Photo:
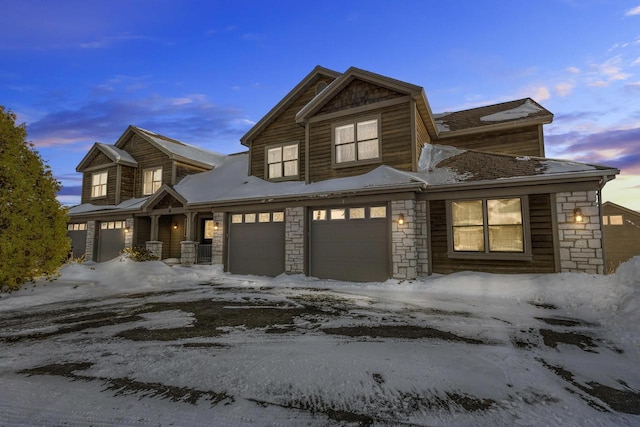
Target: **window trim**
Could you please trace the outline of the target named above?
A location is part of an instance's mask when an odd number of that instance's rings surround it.
[[[516,195],[512,196],[475,197],[446,200],[447,249],[447,257],[454,259],[476,259],[480,260],[484,259],[499,260],[529,261],[533,260],[531,238],[528,196],[524,195]],[[488,223],[487,200],[516,199],[520,199],[522,218],[523,240],[523,252],[490,252],[488,241]],[[485,252],[459,251],[454,251],[453,244],[453,227],[452,210],[451,206],[452,202],[471,201],[477,201],[482,200],[483,218],[483,234],[485,241]]]
[[[301,156],[300,147],[300,140],[296,141],[291,141],[282,143],[270,144],[265,146],[264,157],[264,179],[275,182],[280,181],[299,180],[300,176],[300,160]],[[270,149],[278,148],[282,148],[286,146],[293,146],[294,144],[297,148],[297,175],[284,176],[284,161],[282,158],[280,162],[282,175],[281,177],[273,178],[269,177],[269,165],[268,153]]]
[[[356,166],[382,163],[382,117],[381,113],[376,114],[356,117],[346,120],[338,121],[331,124],[331,152],[332,166],[334,169],[345,168]],[[336,128],[350,124],[354,125],[354,133],[355,153],[357,158],[358,149],[357,130],[357,124],[361,122],[371,121],[372,120],[377,120],[378,157],[370,159],[342,162],[338,163],[336,160],[336,141],[335,132]]]
[[[163,168],[164,167],[161,166],[157,167],[152,167],[143,169],[142,176],[142,194],[143,196],[147,196],[155,194],[162,186],[163,180]],[[158,189],[155,190],[150,193],[145,193],[145,173],[149,171],[155,172],[155,171],[159,170],[160,172],[160,179]],[[153,181],[153,173],[152,175],[152,179],[151,183],[153,189],[153,183],[157,181]]]
[[[97,199],[106,198],[108,194],[108,181],[109,175],[108,170],[104,170],[99,172],[95,172],[91,174],[91,199]],[[105,180],[104,184],[94,185],[94,177],[98,175],[105,175]],[[99,195],[94,196],[94,188],[98,188],[98,187],[102,189],[104,185],[104,193]]]

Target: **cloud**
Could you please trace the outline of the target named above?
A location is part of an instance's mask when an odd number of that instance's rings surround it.
[[[575,87],[575,83],[566,82],[562,82],[557,84],[554,88],[557,95],[562,97],[570,95]]]
[[[240,137],[250,128],[252,122],[245,117],[242,112],[234,108],[217,106],[209,101],[206,96],[199,94],[173,98],[165,98],[155,95],[137,99],[107,99],[90,101],[74,109],[62,110],[49,113],[33,123],[27,123],[29,137],[37,147],[68,146],[75,144],[89,144],[95,142],[114,143],[130,123],[186,142],[220,151],[230,144],[238,142]]]
[[[109,47],[114,44],[121,43],[138,40],[149,41],[157,41],[158,39],[151,37],[138,35],[128,34],[121,34],[114,36],[105,36],[95,41],[89,42],[80,43],[79,47],[86,49],[98,49],[105,48]]]
[[[569,66],[571,67],[566,68],[566,72],[567,71],[572,74],[580,74],[581,72],[582,71],[578,68],[574,66]]]
[[[551,94],[549,90],[544,86],[539,86],[541,87],[534,88],[532,96],[536,101],[541,102],[542,102],[551,98]]]
[[[625,129],[607,130],[593,133],[577,132],[570,132],[546,136],[546,145],[549,151],[553,151],[560,157],[591,163],[602,164],[618,168],[629,174],[640,174],[640,152],[638,148],[640,144],[640,127]]]
[[[611,58],[602,63],[592,63],[590,66],[592,70],[591,75],[593,76],[594,80],[587,85],[597,87],[606,86],[613,81],[627,80],[632,75],[624,72],[623,73],[622,62],[622,55],[618,55]]]
[[[625,15],[628,16],[640,15],[640,6],[638,6],[636,7],[631,9],[626,12]]]
[[[56,194],[59,196],[77,196],[81,195],[82,190],[82,186],[80,185],[78,186],[63,186],[61,190]]]
[[[640,65],[640,57],[639,57],[631,63],[632,66],[636,65]]]

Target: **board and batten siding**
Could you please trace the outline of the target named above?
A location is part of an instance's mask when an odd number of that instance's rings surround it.
[[[324,77],[314,79],[309,84],[307,88],[264,129],[252,139],[250,148],[251,152],[251,157],[250,174],[261,178],[265,178],[265,150],[267,146],[274,144],[293,142],[299,142],[299,159],[298,163],[300,180],[304,179],[305,169],[305,128],[297,123],[295,118],[296,114],[316,96],[316,86],[321,82],[331,83],[330,79]]]
[[[497,153],[527,156],[544,156],[543,143],[540,139],[542,134],[539,128],[540,124],[497,131],[493,131],[442,138],[435,142],[439,144],[454,146],[458,148]]]
[[[609,274],[614,272],[623,262],[627,261],[633,257],[640,255],[640,213],[635,214],[604,203],[603,208],[603,215],[608,217],[613,216],[622,216],[622,224],[611,225],[609,220],[607,224],[603,225],[604,233],[605,265],[605,273]]]
[[[358,175],[369,172],[382,164],[403,170],[412,171],[412,157],[413,143],[411,139],[411,125],[410,103],[408,102],[353,115],[345,115],[338,119],[315,122],[309,124],[309,178],[311,182],[334,178]],[[382,158],[380,163],[357,165],[346,167],[334,168],[332,162],[332,123],[368,117],[381,113],[381,154]]]
[[[499,260],[487,259],[471,259],[449,258],[447,254],[448,250],[447,233],[446,203],[444,200],[430,201],[430,223],[432,262],[432,269],[433,273],[446,274],[465,270],[503,274],[507,273],[552,273],[556,271],[554,252],[552,218],[551,198],[549,194],[528,195],[531,243],[532,249],[532,261]]]

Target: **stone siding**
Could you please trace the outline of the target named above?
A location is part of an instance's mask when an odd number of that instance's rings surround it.
[[[96,232],[96,221],[91,220],[87,222],[86,246],[85,251],[85,261],[93,261],[94,249],[95,240]]]
[[[196,263],[197,259],[197,251],[198,243],[194,241],[180,241],[181,249],[181,256],[180,260],[181,264],[186,265],[192,265]]]
[[[290,274],[304,274],[304,224],[305,220],[304,213],[305,211],[303,207],[285,208],[285,273]]]
[[[416,201],[416,238],[417,260],[418,260],[417,267],[417,272],[418,276],[427,276],[429,273],[429,258],[427,222],[427,201]]]
[[[127,218],[125,222],[125,248],[129,248],[133,247],[134,225],[134,218]]]
[[[145,244],[147,250],[148,250],[155,256],[160,260],[161,258],[162,260],[162,252],[163,242],[161,241],[147,241]]]
[[[417,224],[416,219],[416,200],[401,200],[399,201],[392,201],[391,205],[392,217],[392,254],[393,278],[402,279],[416,279],[418,270],[417,263],[417,251],[416,244],[417,238],[416,228]],[[404,224],[400,225],[398,223],[399,216],[404,215]]]
[[[213,212],[213,218],[214,224],[218,222],[218,230],[214,230],[212,241],[212,264],[223,264],[223,259],[224,237],[225,233],[224,212]]]
[[[604,274],[604,266],[602,236],[602,229],[598,196],[598,191],[576,191],[572,192],[557,193],[556,197],[560,255],[560,272],[580,272],[594,274]],[[575,222],[574,211],[577,207],[581,210],[583,217],[583,222]]]

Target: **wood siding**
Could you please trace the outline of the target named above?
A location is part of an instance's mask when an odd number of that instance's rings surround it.
[[[151,219],[148,217],[136,217],[134,221],[134,232],[133,247],[145,247],[145,243],[150,240],[151,232]]]
[[[343,89],[319,110],[318,114],[325,114],[365,105],[373,104],[382,101],[397,98],[405,95],[385,87],[378,86],[370,83],[359,80],[354,80]]]
[[[158,236],[158,240],[163,242],[162,253],[162,259],[171,258],[181,258],[181,246],[180,242],[185,240],[185,228],[184,230],[185,219],[185,215],[173,215],[171,216],[161,216],[159,220]],[[172,228],[174,224],[178,225],[177,229]]]
[[[415,111],[416,124],[415,122],[416,130],[416,162],[419,162],[420,157],[424,144],[430,143],[431,139],[429,135],[425,125],[416,106]],[[417,164],[416,169],[417,171]]]
[[[481,151],[514,155],[543,156],[544,152],[540,149],[543,145],[540,140],[540,134],[538,125],[534,125],[524,127],[505,130],[479,133],[479,134],[466,135],[436,140],[435,143],[454,146],[460,148]]]
[[[100,169],[89,172],[85,172],[83,175],[83,180],[81,198],[81,203],[91,203],[95,205],[111,205],[115,204],[116,198],[117,168],[116,164],[111,166],[107,166],[103,169]],[[105,171],[108,173],[107,182],[107,195],[104,197],[93,199],[91,198],[92,182],[92,175],[95,173],[100,173]]]
[[[297,123],[295,119],[296,114],[316,96],[316,86],[321,82],[331,83],[331,80],[324,77],[314,79],[309,85],[284,111],[260,133],[253,138],[250,145],[251,157],[250,174],[261,178],[265,178],[265,149],[268,145],[281,143],[294,142],[299,142],[299,175],[301,180],[305,175],[305,128]]]
[[[411,125],[410,102],[396,105],[355,115],[340,117],[339,121],[369,117],[375,114],[381,113],[381,151],[382,159],[381,163],[358,165],[347,167],[333,168],[332,161],[332,126],[333,120],[310,123],[309,162],[309,178],[311,182],[334,178],[358,175],[369,172],[382,164],[388,165],[398,169],[412,171],[412,153],[413,147],[411,139]]]
[[[633,257],[640,255],[640,213],[635,215],[629,212],[618,209],[614,206],[606,205],[603,206],[603,215],[607,216],[616,215],[621,215],[623,218],[623,225],[604,225],[605,273],[614,273],[619,265]]]
[[[127,166],[121,166],[121,175],[122,173],[121,182],[121,195],[120,200],[121,202],[129,199],[134,198],[135,193],[134,192],[135,186],[136,168]]]
[[[138,163],[138,167],[135,171],[133,179],[133,194],[135,198],[143,197],[143,171],[150,168],[163,167],[162,184],[171,184],[173,162],[167,155],[139,136],[134,134],[131,138],[122,145],[121,149],[129,153]],[[125,200],[123,197],[121,200]]]
[[[111,159],[98,149],[96,149],[94,154],[87,164],[86,168],[91,168],[97,166],[99,166],[109,164],[114,162]]]
[[[466,270],[497,273],[555,273],[555,260],[554,255],[551,199],[549,194],[539,194],[537,195],[529,195],[529,213],[532,256],[532,261],[493,260],[487,259],[480,260],[470,259],[449,258],[447,254],[448,250],[447,233],[446,202],[442,200],[430,201],[430,225],[432,260],[433,272],[443,274]]]
[[[179,183],[183,178],[189,175],[206,171],[207,169],[195,167],[181,163],[176,162],[176,176],[175,183]]]

